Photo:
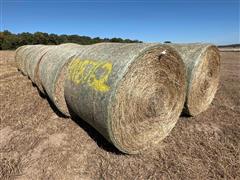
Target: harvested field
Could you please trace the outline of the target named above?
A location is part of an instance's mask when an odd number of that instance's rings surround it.
[[[208,110],[195,117],[187,118],[182,116],[173,130],[167,138],[163,140],[159,146],[154,149],[145,151],[141,154],[135,155],[126,155],[121,153],[110,144],[95,130],[77,117],[69,118],[63,118],[53,105],[44,96],[40,96],[39,93],[28,78],[17,71],[13,51],[0,51],[0,87],[0,179],[105,179],[215,179],[240,179],[240,71],[240,52],[221,52],[221,74],[219,88],[215,97]]]

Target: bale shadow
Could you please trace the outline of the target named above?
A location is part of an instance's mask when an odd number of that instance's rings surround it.
[[[193,117],[185,112],[181,112],[180,117],[189,118]]]
[[[185,106],[185,103],[184,106],[180,115],[180,117],[188,118],[192,117]]]

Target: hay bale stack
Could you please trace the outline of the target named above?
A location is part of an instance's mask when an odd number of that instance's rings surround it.
[[[212,101],[217,90],[220,74],[220,55],[218,50],[216,46],[209,44],[167,44],[169,45],[177,50],[181,56],[185,64],[187,71],[187,83],[188,81],[186,96],[185,104],[183,112],[188,115],[194,116],[206,110],[209,106]]]
[[[64,82],[66,71],[67,66],[69,59],[78,53],[78,52],[81,48],[81,46],[76,44],[63,44],[65,45],[61,45],[50,48],[47,53],[43,56],[39,64],[39,69],[38,73],[39,79],[43,89],[44,89],[46,93],[55,105],[61,112],[67,116],[69,115],[68,109],[65,102],[64,95]]]
[[[186,82],[184,64],[178,54],[173,48],[163,45],[158,45],[139,43],[130,44],[112,43],[100,43],[95,45],[85,46],[78,56],[72,59],[68,67],[68,74],[65,83],[65,97],[69,109],[78,115],[96,129],[107,139],[123,152],[127,153],[134,154],[157,143],[167,136],[175,125],[184,105]]]

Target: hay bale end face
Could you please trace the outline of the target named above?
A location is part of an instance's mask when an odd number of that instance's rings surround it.
[[[181,56],[185,64],[187,71],[187,82],[188,80],[186,99],[184,108],[183,113],[193,116],[197,115],[207,109],[211,103],[214,97],[217,90],[220,74],[220,55],[218,50],[216,46],[209,44],[167,44],[169,45],[177,50]]]
[[[44,54],[39,64],[39,69],[38,73],[40,84],[41,84],[43,89],[45,90],[49,97],[55,105],[61,112],[67,116],[69,115],[68,109],[65,102],[64,93],[64,83],[66,72],[68,61],[80,51],[82,46],[81,45],[71,44],[66,44],[68,45],[61,46],[63,45],[55,46],[47,50],[48,52]]]
[[[120,150],[125,153],[134,154],[140,151],[156,144],[168,135],[171,130],[175,125],[182,110],[185,98],[186,76],[183,62],[178,54],[173,48],[163,45],[146,44],[142,43],[130,44],[108,43],[100,43],[95,45],[87,46],[79,53],[77,57],[73,58],[68,66],[68,73],[65,82],[65,97],[69,109],[77,114],[96,129]]]

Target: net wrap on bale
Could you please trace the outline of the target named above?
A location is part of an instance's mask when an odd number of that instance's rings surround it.
[[[179,52],[183,60],[186,67],[187,73],[187,87],[186,98],[183,113],[189,115],[194,116],[204,111],[208,108],[212,101],[214,97],[217,90],[220,74],[220,55],[217,47],[211,44],[201,44],[196,43],[192,44],[167,44],[169,45]]]
[[[164,45],[137,43],[130,44],[112,43],[100,43],[95,45],[85,46],[81,49],[76,57],[72,58],[68,66],[67,75],[65,82],[65,98],[69,109],[78,115],[96,129],[107,139],[123,152],[133,154],[137,153],[157,143],[167,136],[175,124],[182,110],[185,98],[186,77],[184,65],[178,53],[171,47]]]

